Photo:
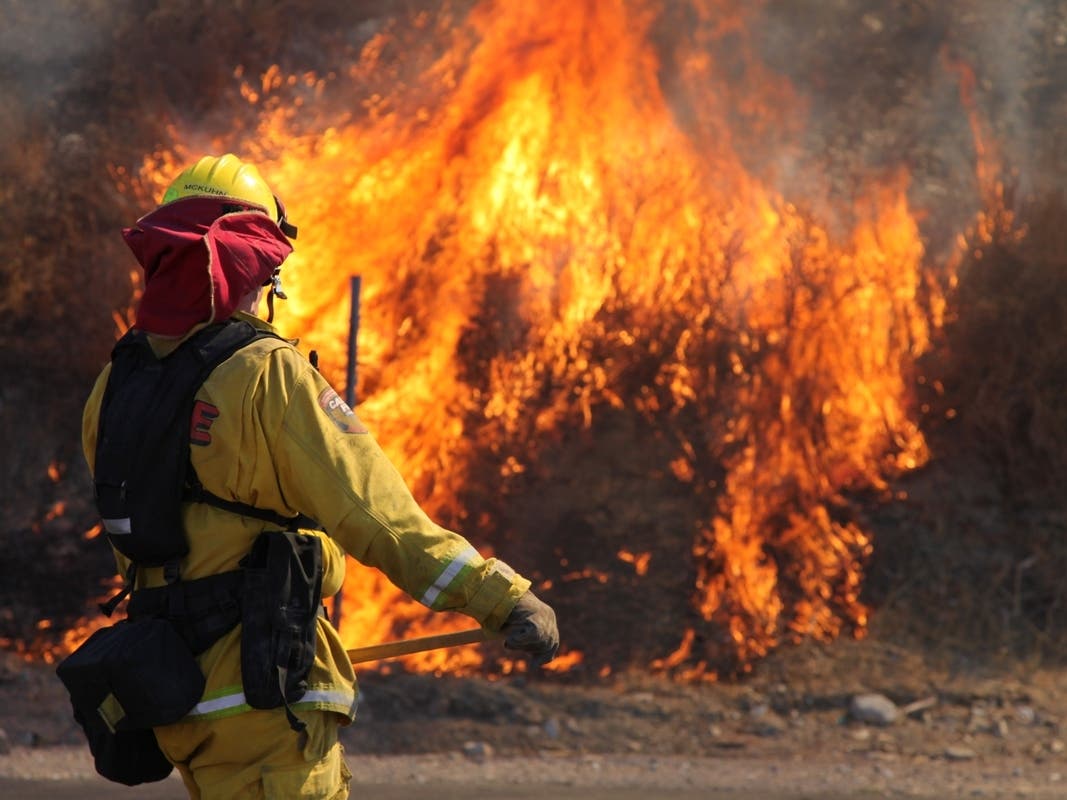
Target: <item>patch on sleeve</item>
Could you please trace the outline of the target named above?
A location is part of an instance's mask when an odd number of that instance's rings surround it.
[[[343,433],[356,434],[364,434],[370,431],[363,425],[353,411],[332,388],[328,387],[318,395],[318,404],[330,419]]]

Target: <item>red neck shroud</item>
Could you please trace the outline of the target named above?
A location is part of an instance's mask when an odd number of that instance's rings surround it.
[[[150,333],[179,338],[199,323],[226,319],[234,312],[241,298],[249,291],[264,284],[292,251],[292,246],[275,222],[255,206],[230,198],[192,197],[169,203],[144,216],[133,226],[123,230],[123,237],[145,271],[145,289],[138,308],[135,326]]]

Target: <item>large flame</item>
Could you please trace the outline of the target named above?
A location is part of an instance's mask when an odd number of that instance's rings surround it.
[[[592,424],[602,408],[628,409],[670,432],[679,446],[673,474],[707,502],[706,524],[694,536],[697,583],[692,590],[701,630],[678,630],[679,650],[656,663],[695,676],[746,667],[782,641],[863,633],[868,611],[858,599],[871,536],[849,515],[846,492],[885,488],[888,475],[923,464],[928,454],[910,402],[915,366],[939,320],[937,291],[922,278],[923,251],[902,172],[871,182],[848,214],[850,232],[816,219],[747,166],[759,146],[798,128],[803,112],[784,81],[761,68],[744,47],[745,20],[736,3],[545,0],[539,3],[482,2],[463,20],[444,11],[380,31],[345,75],[288,75],[275,68],[253,82],[237,70],[246,100],[260,110],[260,126],[241,151],[260,161],[302,230],[284,274],[290,300],[279,308],[280,327],[320,353],[325,373],[343,383],[350,274],[363,275],[359,410],[431,514],[460,522],[471,512],[458,500],[478,452],[496,455],[502,486],[538,459],[538,443],[550,432]],[[464,623],[431,616],[376,575],[353,565],[346,586],[342,633],[352,646]],[[173,150],[148,157],[142,175],[158,188],[196,153],[180,130]],[[465,668],[478,664],[478,653],[447,651],[416,663],[423,668]],[[664,43],[664,20],[680,12],[689,28],[683,39]],[[729,69],[710,56],[728,43],[734,55]],[[215,150],[235,149],[232,139],[219,138]]]

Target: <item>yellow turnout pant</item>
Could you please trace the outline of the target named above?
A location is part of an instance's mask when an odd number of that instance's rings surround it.
[[[155,729],[156,737],[163,752],[179,771],[191,798],[198,800],[289,800],[295,798],[313,798],[317,800],[345,800],[349,795],[350,773],[345,763],[343,748],[337,737],[339,717],[330,711],[303,711],[298,715],[308,726],[302,735],[290,729],[283,709],[254,710],[216,720],[194,719]]]

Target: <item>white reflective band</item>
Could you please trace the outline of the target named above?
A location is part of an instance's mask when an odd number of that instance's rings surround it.
[[[189,712],[189,716],[201,716],[233,708],[245,704],[246,700],[243,691],[238,693],[200,702]]]
[[[421,598],[420,602],[430,608],[436,600],[463,568],[471,563],[479,554],[473,546],[469,546],[455,557]]]
[[[355,704],[354,692],[322,690],[308,690],[299,700],[291,705],[296,708],[320,703],[350,710]],[[221,697],[202,701],[189,712],[188,716],[204,716],[243,707],[249,708],[243,691]]]
[[[106,532],[113,535],[132,534],[130,518],[119,518],[117,519],[102,519]]]

